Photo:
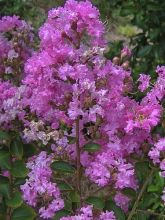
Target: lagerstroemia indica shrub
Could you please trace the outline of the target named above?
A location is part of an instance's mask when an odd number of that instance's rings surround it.
[[[1,207],[1,216],[5,216],[4,219],[52,219],[71,220],[75,219],[88,220],[103,220],[128,219],[133,219],[137,206],[152,176],[160,169],[160,178],[165,177],[165,139],[156,131],[163,119],[163,101],[165,94],[165,66],[158,66],[156,71],[158,76],[156,81],[152,84],[149,75],[141,74],[137,83],[133,82],[128,60],[131,55],[129,48],[124,48],[121,52],[120,57],[115,57],[112,61],[105,58],[107,47],[105,36],[105,28],[99,17],[99,11],[88,1],[78,2],[74,0],[68,0],[64,7],[50,10],[46,21],[39,30],[40,44],[38,51],[33,51],[33,29],[27,24],[16,16],[10,17],[3,17],[0,21],[0,72],[1,76],[0,87],[0,121],[1,129],[0,136],[1,140],[0,161],[1,174],[0,179]],[[145,170],[145,181],[139,177],[139,167]],[[138,193],[135,204],[129,194],[130,194]],[[162,205],[165,200],[162,187],[161,195],[162,199]],[[140,97],[135,97],[136,92],[141,93]]]

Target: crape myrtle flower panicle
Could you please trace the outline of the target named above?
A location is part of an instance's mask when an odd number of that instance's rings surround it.
[[[99,220],[116,220],[116,218],[113,211],[109,212],[111,211],[100,212],[102,213],[98,216],[94,216],[92,210],[93,206],[89,205],[87,206],[85,206],[81,208],[78,215],[66,217],[61,218],[61,220],[94,220],[92,219]]]
[[[22,20],[17,16],[5,16],[1,18],[0,23],[0,76],[4,79],[9,79],[16,84],[20,83],[21,80],[24,74],[23,75],[24,62],[31,56],[33,51],[32,46],[34,40],[33,39],[33,30],[31,26],[23,20]]]
[[[47,219],[52,218],[55,214],[58,211],[64,207],[64,202],[62,198],[61,200],[59,188],[56,185],[56,183],[51,182],[50,177],[51,179],[52,172],[50,166],[50,165],[52,161],[52,156],[50,155],[48,156],[46,152],[42,151],[38,156],[34,156],[30,158],[27,164],[27,168],[31,170],[30,171],[26,180],[25,184],[21,186],[21,190],[23,193],[23,198],[27,204],[32,205],[30,206],[36,207],[41,200],[43,200],[43,206],[39,208],[39,213],[41,218]]]

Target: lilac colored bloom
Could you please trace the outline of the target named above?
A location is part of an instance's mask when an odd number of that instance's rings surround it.
[[[113,211],[105,211],[107,212],[102,212],[99,219],[102,220],[116,220],[116,218]]]
[[[52,172],[50,168],[50,163],[51,165],[52,160],[51,156],[47,156],[46,152],[42,151],[38,156],[33,156],[29,161],[27,164],[27,168],[31,170],[29,174],[25,184],[21,186],[21,189],[23,193],[23,199],[30,205],[36,207],[39,201],[40,202],[42,198],[44,202],[48,202],[47,207],[44,206],[39,209],[40,216],[45,219],[47,219],[52,218],[55,214],[55,212],[61,209],[63,209],[64,205],[63,201],[60,197],[60,192],[58,188],[54,182],[53,184],[50,180]]]
[[[89,206],[83,207],[80,209],[80,213],[78,215],[66,217],[61,218],[61,220],[79,220],[77,219],[82,220],[93,220],[93,216],[92,209],[93,207],[91,205],[87,205]]]
[[[138,87],[141,92],[143,92],[149,87],[150,79],[151,79],[150,75],[140,74],[140,76],[138,80],[139,83],[140,81],[140,83],[139,87]]]
[[[129,49],[131,48],[125,47],[121,50],[121,54],[122,58],[128,56],[126,57],[131,57],[132,55],[132,51]]]
[[[130,164],[122,164],[120,165],[119,165],[118,169],[119,173],[117,175],[116,188],[117,186],[120,190],[121,189],[129,187],[136,189],[137,187],[137,185],[135,179],[134,169],[132,165]]]
[[[117,205],[120,207],[126,212],[128,211],[128,208],[130,199],[126,196],[119,192],[115,195],[114,199]]]

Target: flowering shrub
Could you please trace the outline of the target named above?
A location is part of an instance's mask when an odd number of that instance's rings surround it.
[[[1,107],[0,122],[1,128],[0,137],[1,141],[0,160],[1,173],[0,182],[1,203],[2,207],[1,216],[16,220],[22,218],[29,219],[55,219],[68,220],[72,219],[93,220],[113,220],[134,219],[138,208],[149,183],[155,178],[161,183],[158,190],[163,202],[156,207],[161,212],[165,198],[163,191],[165,172],[165,163],[164,159],[165,143],[164,139],[158,131],[163,123],[163,101],[165,94],[165,66],[157,67],[156,71],[158,75],[156,82],[151,84],[149,75],[141,74],[137,83],[133,82],[129,65],[129,60],[132,52],[127,48],[123,48],[119,57],[115,57],[113,61],[106,59],[104,55],[107,51],[104,25],[99,19],[99,11],[88,1],[82,1],[68,0],[63,8],[61,7],[49,11],[48,18],[39,31],[40,46],[37,52],[32,49],[33,38],[32,29],[29,25],[15,16],[2,18],[0,22],[0,44],[1,76],[0,87],[1,93],[0,97]],[[151,185],[147,192],[151,192],[156,185]],[[159,167],[161,171],[159,176],[158,171]],[[139,99],[136,94],[141,94]]]

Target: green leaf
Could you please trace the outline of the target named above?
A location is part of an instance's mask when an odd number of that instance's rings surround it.
[[[91,152],[95,152],[99,150],[101,146],[99,144],[91,142],[90,142],[86,144],[85,144],[83,148],[85,151]]]
[[[37,152],[37,150],[35,146],[31,144],[24,144],[23,147],[23,151],[26,158],[29,157],[30,157],[36,154]]]
[[[142,162],[137,162],[135,165],[136,174],[139,180],[140,181],[144,181],[145,180],[147,175],[148,175],[150,169],[149,168],[149,163],[146,161]]]
[[[147,46],[142,47],[138,52],[137,56],[139,57],[143,57],[147,55],[151,52],[152,48],[153,47],[149,45],[145,45]]]
[[[148,220],[148,214],[140,212],[139,212],[136,214],[135,215],[133,219],[134,220]]]
[[[71,191],[73,192],[70,192],[70,195],[69,193],[71,201],[76,203],[80,202],[80,198],[79,194],[75,191]]]
[[[147,189],[147,192],[158,192],[159,190],[159,189],[158,185],[149,185]]]
[[[10,160],[10,156],[9,152],[1,150],[0,151],[0,167],[3,169],[10,169],[11,167]]]
[[[1,193],[4,197],[9,198],[10,196],[10,186],[9,179],[7,177],[1,176],[0,177],[0,195]]]
[[[122,191],[122,193],[130,198],[135,198],[136,196],[136,191],[131,188],[124,188]]]
[[[10,148],[11,154],[19,159],[22,159],[23,153],[23,145],[21,141],[22,140],[16,139],[18,140],[14,140],[11,144]]]
[[[28,172],[28,168],[27,170],[25,163],[22,161],[16,161],[12,164],[11,173],[14,177],[26,177]]]
[[[12,220],[32,220],[36,217],[36,213],[35,212],[32,208],[27,206],[23,204],[23,205],[13,211],[12,216]]]
[[[9,134],[7,132],[1,131],[0,132],[0,140],[9,140],[10,138]]]
[[[14,182],[14,185],[17,186],[23,185],[25,182],[26,181],[25,178],[16,178]]]
[[[124,213],[122,209],[116,205],[114,201],[110,199],[106,201],[105,206],[105,210],[112,211],[114,211],[115,215],[117,218],[117,220],[125,220],[126,218]]]
[[[94,205],[95,208],[99,209],[103,209],[105,204],[103,200],[100,198],[96,197],[92,196],[94,197],[88,197],[86,200],[87,203],[90,204]]]
[[[64,200],[65,206],[64,205],[65,210],[72,211],[72,201],[70,200],[68,199],[70,198]]]
[[[68,162],[62,161],[56,161],[51,164],[52,169],[57,171],[69,173],[74,173],[75,172],[75,168],[70,164]]]
[[[61,210],[56,212],[55,217],[54,216],[53,220],[60,220],[62,217],[67,216],[70,214],[70,211],[63,209]]]
[[[154,204],[156,204],[160,200],[158,195],[153,193],[147,193],[146,195],[145,193],[141,200],[139,204],[139,209],[145,209],[149,208]]]
[[[6,200],[7,207],[8,206],[13,208],[17,208],[22,205],[23,201],[21,195],[21,193],[17,191],[18,192],[15,192],[11,199]]]
[[[68,184],[64,182],[61,182],[57,184],[60,190],[66,191],[73,190],[73,188]]]

